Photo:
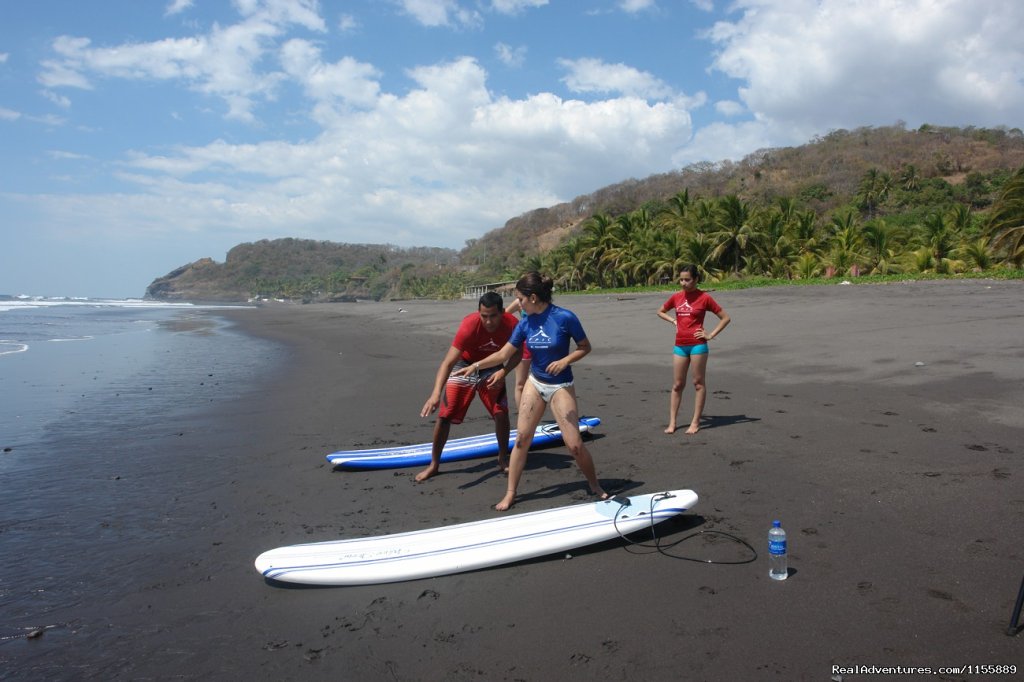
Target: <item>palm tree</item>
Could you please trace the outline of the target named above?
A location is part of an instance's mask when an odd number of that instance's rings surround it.
[[[860,266],[864,258],[862,251],[862,236],[855,216],[851,210],[843,214],[832,217],[832,234],[827,241],[828,254],[824,257],[824,261],[836,274],[849,272],[854,266]]]
[[[800,279],[810,279],[821,275],[821,263],[818,257],[812,253],[806,252],[798,256],[794,264],[793,270],[796,277]]]
[[[697,203],[692,206],[688,214],[690,217],[688,223],[696,233],[711,233],[715,231],[717,220],[717,205],[714,201],[707,199],[700,199]]]
[[[606,286],[608,279],[605,273],[599,266],[606,252],[616,244],[616,238],[613,231],[614,221],[607,213],[600,213],[592,216],[584,222],[582,230],[582,246],[587,258],[593,262],[596,282],[599,286]]]
[[[899,177],[899,181],[904,190],[911,191],[917,191],[920,187],[920,174],[916,166],[912,164],[907,164],[902,169]]]
[[[797,213],[794,220],[791,224],[793,238],[796,243],[798,248],[801,253],[816,253],[819,247],[820,239],[819,229],[817,224],[818,218],[817,214],[812,210],[808,209]]]
[[[1006,262],[1011,263],[1019,269],[1024,261],[1024,166],[1022,166],[1004,185],[989,215],[985,231],[990,235],[992,247],[1001,252]]]
[[[898,264],[902,251],[901,247],[903,232],[900,228],[888,225],[884,220],[876,220],[865,225],[862,231],[862,241],[868,252],[868,274],[888,274],[901,271]]]
[[[768,216],[762,228],[754,233],[753,241],[754,253],[750,263],[751,274],[758,275],[765,275],[778,278],[788,278],[792,276],[791,266],[798,256],[797,249],[793,242],[788,235],[786,213],[780,210],[773,210]]]
[[[734,275],[739,274],[753,230],[751,223],[753,212],[751,206],[734,195],[730,195],[721,198],[718,203],[718,210],[716,216],[716,228],[711,235],[716,244],[714,258],[718,262],[728,266]]]
[[[687,215],[689,211],[691,203],[688,189],[684,189],[683,191],[676,194],[667,201],[667,205],[655,218],[656,223],[665,227],[682,231],[686,226]]]
[[[957,255],[976,272],[984,271],[993,267],[995,260],[990,246],[988,237],[983,236],[963,244],[957,251]]]
[[[953,258],[953,252],[957,245],[956,235],[949,221],[936,211],[926,216],[917,240],[931,253],[931,270],[937,273],[946,274],[962,270],[966,267],[963,262]]]
[[[860,202],[860,206],[870,217],[874,217],[878,205],[885,201],[892,187],[892,180],[889,174],[872,167],[861,178],[857,196]]]

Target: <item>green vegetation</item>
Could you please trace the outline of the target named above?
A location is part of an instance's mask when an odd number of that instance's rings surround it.
[[[952,199],[901,214],[891,203],[890,176],[874,169],[865,174],[857,194],[829,215],[822,215],[785,196],[766,206],[757,206],[734,195],[694,200],[684,191],[653,211],[646,207],[614,218],[606,214],[597,214],[583,222],[582,231],[546,254],[524,259],[521,270],[536,269],[551,275],[562,290],[650,285],[670,282],[684,263],[698,264],[709,282],[759,279],[809,280],[842,276],[918,274],[950,274],[1020,268],[1024,259],[1024,166],[1003,187],[986,215],[977,215],[969,204]],[[906,192],[900,200],[915,208],[914,191]]]
[[[866,275],[858,277],[855,281],[857,285],[885,284],[910,281],[933,280],[993,279],[1004,280],[1024,280],[1024,269],[998,269],[987,272],[975,272],[952,275],[930,274]],[[839,285],[845,283],[854,283],[850,279],[817,277],[804,279],[776,279],[764,277],[754,277],[744,279],[726,280],[710,284],[702,284],[700,288],[710,291],[724,291],[766,287]],[[678,290],[677,284],[662,284],[658,285],[609,288],[592,288],[580,291],[566,292],[571,295],[605,295],[646,293]]]
[[[513,279],[524,271],[536,269],[552,276],[564,291],[652,286],[672,282],[681,264],[695,263],[713,283],[820,282],[836,277],[935,276],[975,273],[992,275],[1019,270],[1024,262],[1024,164],[1015,170],[1002,164],[1024,161],[1021,131],[924,128],[913,133],[896,128],[838,131],[801,149],[761,152],[744,161],[742,173],[733,168],[701,171],[718,178],[701,177],[704,193],[698,194],[686,187],[663,200],[646,199],[641,207],[616,215],[603,210],[579,221],[578,228],[551,251],[526,254],[503,272],[503,279]],[[889,161],[889,167],[866,165],[865,160]],[[862,153],[861,146],[876,153]]]
[[[562,204],[527,212],[468,244],[462,251],[280,239],[240,245],[231,251],[223,265],[204,258],[155,281],[146,293],[153,298],[199,300],[237,300],[252,297],[327,300],[358,298],[455,298],[469,285],[517,279],[524,271],[538,270],[553,277],[561,291],[609,291],[670,285],[682,264],[696,263],[715,287],[832,282],[856,277],[858,282],[952,276],[1018,277],[1024,262],[1024,135],[1020,130],[924,127],[910,132],[899,124],[890,127],[837,130],[800,147],[758,151],[739,162],[702,163],[642,180],[630,179]]]

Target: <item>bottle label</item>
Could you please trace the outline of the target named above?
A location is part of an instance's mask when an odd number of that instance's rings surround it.
[[[773,555],[782,555],[786,554],[787,549],[786,544],[786,540],[769,540],[769,553]]]

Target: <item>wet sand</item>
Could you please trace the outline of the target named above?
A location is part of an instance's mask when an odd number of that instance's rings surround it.
[[[12,666],[29,646],[49,679],[498,680],[588,679],[829,680],[836,666],[933,666],[1024,664],[1023,639],[1005,633],[1024,568],[1024,283],[975,280],[860,286],[774,288],[712,293],[734,322],[712,345],[704,426],[697,435],[665,434],[673,329],[654,315],[668,294],[555,297],[579,315],[595,350],[574,368],[581,411],[604,421],[589,446],[605,489],[621,493],[692,487],[701,498],[692,513],[658,527],[666,544],[700,530],[728,531],[749,541],[760,553],[754,564],[726,565],[687,561],[618,541],[509,566],[406,583],[342,588],[298,588],[264,582],[251,563],[260,552],[280,545],[405,531],[490,517],[506,485],[491,459],[454,463],[425,484],[413,482],[417,468],[370,472],[333,471],[323,457],[332,450],[429,441],[433,421],[417,416],[459,320],[474,309],[475,301],[282,305],[225,313],[250,333],[286,343],[290,360],[284,370],[266,375],[261,393],[210,415],[172,443],[178,452],[196,452],[206,470],[182,496],[191,507],[208,510],[198,528],[155,547],[163,561],[123,565],[124,587],[104,608],[110,632],[57,631],[0,651]],[[531,454],[514,511],[523,512],[587,500],[585,483],[564,447]],[[766,533],[776,517],[790,534],[790,579],[780,583],[767,578]],[[696,536],[667,550],[678,557],[734,561],[748,556],[741,547]],[[477,402],[452,437],[487,432],[491,423]],[[687,388],[680,421],[692,410],[693,389]],[[975,674],[942,674],[928,679],[977,679]]]

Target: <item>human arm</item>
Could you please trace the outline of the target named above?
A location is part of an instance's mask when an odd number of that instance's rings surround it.
[[[506,343],[501,349],[481,360],[459,370],[454,373],[458,376],[463,376],[475,373],[481,370],[500,365],[505,365],[516,353],[519,349],[510,343]],[[507,368],[511,369],[515,365]]]
[[[571,364],[578,361],[591,352],[592,347],[588,339],[585,337],[576,342],[576,349],[563,358],[552,362],[547,366],[546,371],[552,375],[559,375]]]
[[[513,371],[520,362],[522,358],[522,349],[518,348],[511,358],[489,377],[487,383],[487,388],[492,389],[504,381],[505,377]]]
[[[674,325],[675,325],[677,321],[675,316],[668,315],[668,310],[672,308],[667,304],[665,304],[658,310],[657,315],[662,319]]]
[[[462,350],[452,345],[447,352],[438,369],[435,379],[435,383],[431,394],[421,410],[421,417],[426,417],[433,413],[437,408],[440,402],[443,389],[453,367],[457,363],[461,356]]]
[[[731,322],[730,316],[722,309],[715,313],[719,319],[719,320],[715,327],[710,333],[706,333],[702,327],[695,332],[695,337],[706,342],[711,340],[720,334],[723,329]]]

